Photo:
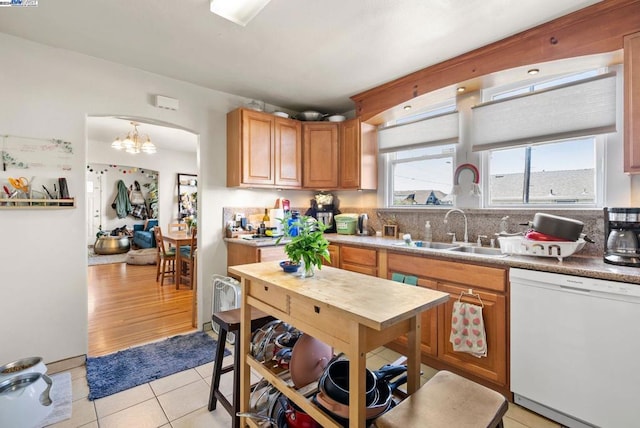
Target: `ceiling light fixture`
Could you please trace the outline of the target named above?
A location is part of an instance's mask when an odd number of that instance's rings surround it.
[[[210,11],[228,20],[244,27],[268,4],[270,0],[210,0]]]
[[[112,149],[120,150],[124,149],[127,153],[136,154],[142,152],[152,154],[157,152],[156,146],[151,141],[149,136],[145,134],[143,135],[139,134],[137,128],[140,124],[135,122],[130,122],[134,129],[121,139],[120,136],[116,138],[111,145]]]
[[[410,105],[406,105],[402,108],[406,111],[407,111],[411,109],[413,107]]]
[[[539,73],[540,71],[539,69],[535,68],[531,69],[530,69],[526,72],[530,75],[535,75]]]
[[[466,89],[466,87],[461,86],[463,87],[458,87],[457,90],[458,93],[461,93],[465,91]]]

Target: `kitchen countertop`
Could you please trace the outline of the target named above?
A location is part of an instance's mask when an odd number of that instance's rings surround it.
[[[330,234],[325,235],[329,242],[369,248],[390,250],[403,253],[427,256],[455,261],[465,261],[475,263],[534,270],[630,283],[640,284],[640,268],[629,267],[606,264],[601,257],[588,257],[577,255],[564,258],[561,262],[557,258],[504,254],[499,256],[463,253],[439,249],[403,246],[396,245],[402,240],[369,236]],[[253,240],[247,240],[236,238],[225,238],[225,241],[258,247],[275,245],[276,239],[272,238]],[[287,241],[283,239],[280,245],[284,245]]]

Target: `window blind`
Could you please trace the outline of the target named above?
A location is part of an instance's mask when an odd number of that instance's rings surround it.
[[[513,147],[532,143],[616,132],[616,74],[612,72],[584,80],[507,99],[488,102],[472,108],[471,122],[473,151],[478,151],[498,148]]]
[[[388,127],[380,130],[378,134],[379,152],[382,153],[419,147],[441,145],[455,143],[458,141],[459,129],[459,123],[458,112],[453,112],[405,124]]]

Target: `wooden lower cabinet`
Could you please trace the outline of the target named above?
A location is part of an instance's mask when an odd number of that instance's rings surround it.
[[[356,247],[345,245],[340,245],[340,268],[346,270],[365,274],[375,276],[378,274],[378,265],[377,252],[375,249]]]
[[[421,355],[424,357],[436,357],[438,352],[438,313],[437,308],[435,308],[422,313],[421,321],[422,325],[421,338]],[[435,281],[419,278],[418,285],[419,286],[435,290],[437,289],[437,284]],[[408,347],[408,342],[406,336],[402,336],[396,341],[404,347]],[[391,274],[389,274],[387,279],[391,279]]]
[[[231,266],[268,261],[278,261],[285,260],[288,258],[284,250],[284,245],[259,247],[255,246],[231,242],[227,242],[227,267]],[[234,275],[229,275],[234,277]]]
[[[480,305],[479,299],[463,294],[468,291],[468,287],[442,282],[438,282],[437,290],[450,293],[450,300],[439,308],[438,321],[438,357],[441,361],[502,386],[507,385],[507,351],[506,346],[507,332],[506,297],[503,295],[474,288],[473,292],[478,294],[482,300],[483,307],[482,311],[487,341],[487,356],[479,358],[467,353],[454,351],[452,344],[449,340],[451,332],[451,324],[453,304],[459,299],[463,302]]]
[[[340,246],[335,244],[331,244],[328,246],[328,250],[330,255],[330,263],[323,259],[323,265],[326,265],[338,268],[340,263]]]
[[[439,290],[450,294],[450,300],[445,304],[423,313],[422,319],[421,348],[422,362],[437,369],[447,369],[468,377],[500,392],[510,398],[508,371],[508,307],[507,269],[450,261],[390,252],[387,256],[387,278],[391,279],[393,273],[418,276],[418,286]],[[483,316],[487,341],[487,357],[478,358],[466,353],[454,351],[449,339],[451,331],[452,306],[459,298],[465,302],[479,304],[479,299],[465,295],[470,289],[479,295],[484,305]],[[401,353],[406,351],[407,343],[406,338],[399,338],[388,346]]]

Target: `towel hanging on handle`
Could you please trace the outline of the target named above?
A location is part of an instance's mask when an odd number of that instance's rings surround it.
[[[484,305],[478,294],[473,294],[470,289],[468,293],[461,293],[460,297],[453,305],[450,340],[453,346],[454,351],[461,352],[466,352],[476,357],[486,357],[487,353],[486,335],[482,311]],[[473,295],[478,298],[481,305],[476,305],[469,303],[462,302],[461,297],[465,294]]]

